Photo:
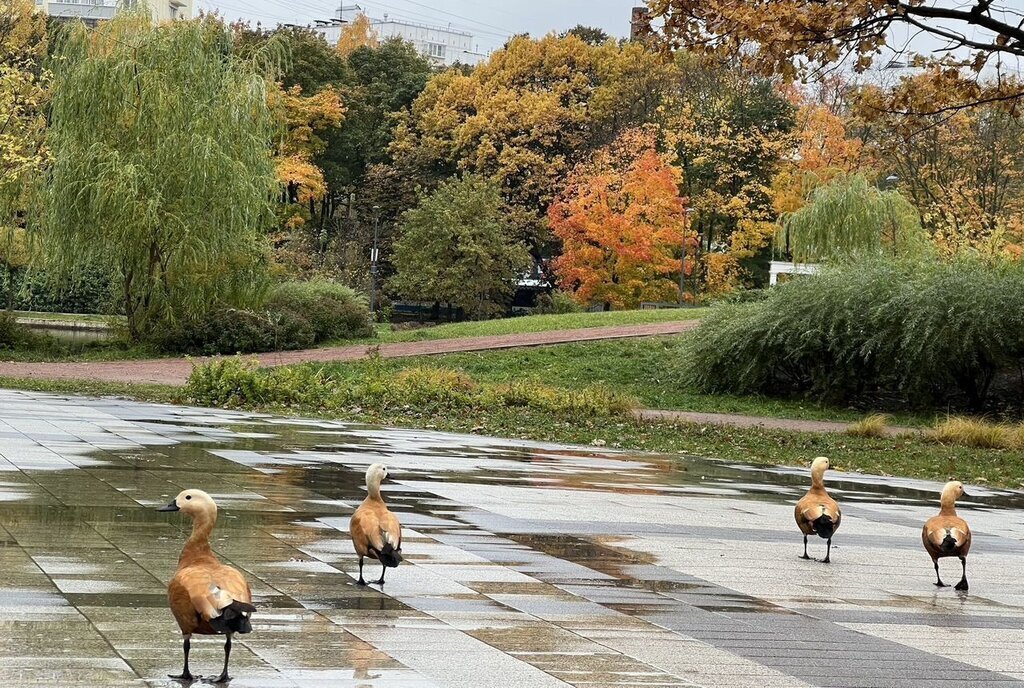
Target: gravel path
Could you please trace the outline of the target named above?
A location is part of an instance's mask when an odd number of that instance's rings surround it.
[[[371,345],[356,345],[262,354],[256,356],[263,366],[274,366],[310,362],[330,362],[351,361],[365,358],[375,350],[384,358],[392,358],[558,344],[576,342],[678,334],[695,328],[700,321],[692,320],[639,325],[587,328],[520,334],[459,338]],[[86,380],[131,383],[151,383],[171,385],[184,385],[192,369],[193,363],[212,359],[165,358],[130,361],[78,362],[0,362],[0,377],[60,380]]]

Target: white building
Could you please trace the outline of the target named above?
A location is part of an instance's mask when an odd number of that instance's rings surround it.
[[[79,19],[91,25],[111,18],[118,12],[119,0],[35,0],[38,9],[52,16],[65,19]],[[150,0],[149,5],[152,9],[153,18],[157,21],[192,17],[194,0]]]
[[[398,37],[412,43],[420,53],[436,66],[451,66],[457,63],[474,65],[486,57],[474,44],[474,34],[446,27],[392,19],[386,13],[383,19],[371,19],[372,28],[379,40]],[[358,6],[343,6],[336,11],[336,16],[329,20],[316,21],[311,28],[323,35],[328,44],[337,45],[344,27],[356,16],[351,10],[359,10]]]

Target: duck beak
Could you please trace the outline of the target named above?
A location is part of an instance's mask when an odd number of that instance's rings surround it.
[[[176,503],[176,501],[172,501],[171,503],[163,507],[157,509],[157,511],[162,512],[173,512],[180,511],[180,507]]]

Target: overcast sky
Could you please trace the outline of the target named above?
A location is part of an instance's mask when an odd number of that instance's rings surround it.
[[[516,0],[512,2],[499,0],[346,0],[345,6],[360,5],[372,18],[380,18],[386,13],[389,17],[437,25],[448,25],[473,34],[481,52],[487,52],[501,46],[509,36],[519,32],[540,36],[552,31],[562,31],[579,24],[600,27],[614,37],[628,36],[630,11],[633,6],[644,4],[635,0]],[[197,10],[218,10],[228,21],[240,18],[273,26],[282,23],[308,24],[315,19],[331,18],[339,7],[339,0],[197,0]]]

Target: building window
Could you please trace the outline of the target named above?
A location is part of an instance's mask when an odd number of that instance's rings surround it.
[[[431,43],[428,45],[429,55],[430,57],[440,59],[444,59],[446,52],[446,46],[442,44]]]

